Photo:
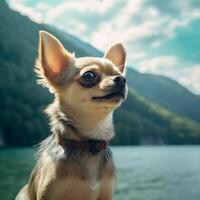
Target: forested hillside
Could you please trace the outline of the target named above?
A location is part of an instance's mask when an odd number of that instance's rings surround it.
[[[101,56],[102,53],[90,45],[69,34],[60,31],[47,25],[34,23],[27,17],[23,16],[9,8],[3,0],[0,3],[0,97],[0,136],[6,145],[19,146],[28,146],[38,143],[50,133],[46,117],[43,113],[43,109],[52,101],[52,97],[47,90],[36,84],[36,77],[33,71],[34,62],[37,55],[38,30],[46,30],[57,36],[62,42],[66,48],[72,52],[76,52],[76,56]],[[127,100],[119,110],[115,114],[116,130],[117,134],[113,142],[115,144],[159,144],[163,143],[170,144],[200,143],[200,126],[191,119],[198,121],[198,108],[195,113],[190,106],[186,110],[184,106],[191,102],[198,106],[199,101],[194,100],[191,93],[187,98],[187,104],[182,104],[182,109],[177,103],[171,100],[172,96],[176,94],[175,98],[182,98],[183,93],[178,93],[172,89],[182,87],[168,78],[146,74],[144,75],[129,69],[128,74],[129,94]],[[185,116],[192,118],[190,119],[184,118],[172,113],[173,112]],[[152,88],[145,87],[145,84],[149,86],[153,84]],[[173,82],[173,86],[167,85]],[[187,90],[182,88],[188,95]],[[169,95],[170,99],[165,98]],[[159,93],[161,89],[163,93]]]
[[[156,75],[145,73],[142,74],[134,70],[129,70],[128,76],[129,84],[135,88],[141,95],[154,102],[179,115],[185,116],[190,118],[198,122],[200,122],[200,101],[197,95],[195,95],[179,84],[175,81],[167,77]]]
[[[118,144],[181,144],[199,144],[199,128],[200,128],[199,124],[189,119],[181,117],[163,108],[156,104],[151,102],[140,95],[139,95],[137,91],[131,87],[129,87],[129,95],[121,110],[120,108],[115,116],[118,134],[114,141]]]

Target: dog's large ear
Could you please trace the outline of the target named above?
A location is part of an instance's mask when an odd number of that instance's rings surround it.
[[[124,72],[126,57],[126,53],[125,49],[121,43],[116,43],[118,44],[115,44],[109,47],[106,52],[105,51],[104,58],[105,58],[109,60],[113,63],[119,68],[122,73]]]
[[[59,78],[60,75],[65,71],[67,71],[74,58],[74,57],[71,53],[66,50],[56,37],[55,37],[49,33],[44,31],[40,31],[39,34],[39,54],[38,61],[40,73],[42,73],[44,77],[48,79],[49,82],[56,82]]]

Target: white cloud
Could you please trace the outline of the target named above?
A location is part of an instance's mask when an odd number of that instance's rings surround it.
[[[36,21],[34,22],[40,23],[45,21],[45,19],[47,12],[51,7],[50,5],[42,2],[40,2],[34,6],[26,6],[27,0],[10,0],[9,3],[10,7],[15,10],[21,13],[21,14],[29,16],[31,20]]]
[[[48,4],[41,2],[40,2],[37,4],[36,5],[34,8],[35,10],[43,12],[46,12],[51,8],[53,7]]]
[[[23,4],[24,5],[26,1],[27,0],[11,0],[10,3],[11,4],[16,5]]]
[[[82,39],[81,37],[82,40],[85,39],[84,35],[85,31],[86,33],[87,27],[84,23],[80,22],[75,21],[77,20],[71,19],[68,23],[68,32],[71,33],[71,29],[72,30],[76,32],[79,32],[80,35],[82,35]],[[61,30],[66,31],[63,27],[63,25],[58,24],[57,27]]]
[[[64,1],[60,4],[54,7],[50,10],[48,14],[48,18],[51,20],[55,19],[60,16],[64,14],[68,11],[70,10],[71,11],[79,12],[87,14],[91,13],[102,14],[109,11],[110,7],[111,9],[112,7],[115,2],[115,0],[105,0],[101,1],[87,0],[83,1],[79,0],[77,1],[67,0],[69,1]]]
[[[137,0],[133,1],[127,1],[127,3],[123,6],[125,7],[120,8],[115,16],[112,20],[112,24],[114,24],[119,28],[126,28],[130,26],[129,24],[132,23],[130,19],[134,17],[134,15],[138,14],[141,10],[143,2],[142,0]]]
[[[116,30],[115,27],[108,22],[103,22],[98,26],[97,30],[92,33],[91,37],[91,41],[93,45],[102,50],[104,49],[111,44],[120,41],[124,42],[124,38],[123,33]],[[114,31],[115,30],[117,31]]]
[[[92,33],[92,40],[93,44],[99,48],[102,48],[107,46],[109,44],[114,42],[112,41],[120,40],[128,43],[131,42],[138,42],[143,39],[147,37],[154,36],[160,34],[160,26],[164,24],[167,19],[167,18],[164,17],[157,20],[151,19],[146,20],[139,24],[135,25],[134,24],[131,26],[124,28],[118,26],[118,22],[123,21],[118,15],[117,20],[106,22],[101,23],[98,27],[97,30]],[[102,37],[102,40],[97,39]]]
[[[180,18],[171,19],[168,26],[166,26],[166,28],[164,30],[165,35],[169,37],[168,38],[174,37],[176,34],[176,30],[181,27],[186,27],[191,21],[195,19],[199,19],[200,17],[200,10],[196,10],[191,13],[190,11],[184,12],[181,14]]]
[[[176,57],[172,55],[164,55],[166,56],[161,56],[148,59],[143,60],[139,62],[138,66],[138,70],[142,72],[160,73],[162,73],[162,71],[170,70],[177,66],[178,61]]]
[[[176,80],[181,84],[185,86],[185,87],[189,89],[193,92],[197,94],[200,94],[200,65],[196,65],[192,66],[188,66],[185,68],[181,68],[173,69],[170,71],[165,73],[164,75],[168,76]]]
[[[146,54],[143,52],[139,52],[136,50],[132,50],[131,53],[131,55],[130,55],[136,63],[136,61],[140,61],[143,60],[147,58],[147,54]]]
[[[123,7],[117,7],[116,5],[120,4],[120,1],[116,0],[104,0],[100,1],[88,0],[79,0],[73,1],[71,0],[65,1],[55,6],[49,6],[49,4],[40,1],[35,7],[30,7],[26,6],[26,0],[10,0],[11,7],[19,11],[23,14],[28,15],[33,20],[38,22],[55,23],[55,21],[57,26],[68,31],[69,30],[76,35],[82,35],[84,39],[91,41],[93,45],[100,49],[104,49],[109,45],[119,40],[128,44],[129,49],[130,43],[135,46],[135,43],[142,43],[142,40],[147,40],[151,37],[151,42],[146,44],[156,48],[160,46],[168,39],[175,37],[177,28],[188,25],[193,19],[200,18],[200,12],[197,8],[191,13],[188,9],[188,4],[186,0],[183,4],[177,3],[173,3],[179,8],[180,12],[176,18],[169,15],[162,15],[159,7],[155,7],[154,4],[147,6],[145,5],[147,0],[124,1]],[[92,28],[89,21],[85,21],[80,17],[79,19],[71,17],[68,13],[81,13],[87,16],[91,16],[91,21],[93,20],[92,15],[100,15],[102,16],[110,11],[115,6],[116,6],[116,11],[109,19],[104,20],[100,18]],[[140,23],[136,23],[138,18],[140,18]],[[66,20],[59,18],[63,16]]]
[[[194,64],[187,65],[189,71],[187,71],[185,67],[183,71],[179,69],[185,63],[174,55],[161,55],[159,49],[166,43],[177,36],[177,30],[181,27],[187,27],[194,19],[200,19],[200,9],[187,0],[177,1],[169,0],[168,3],[159,2],[156,0],[128,0],[130,1],[122,0],[71,0],[63,1],[55,6],[39,1],[32,7],[27,5],[28,0],[9,0],[11,7],[25,15],[27,15],[33,20],[37,22],[43,22],[53,24],[60,28],[77,36],[91,43],[98,48],[102,50],[106,49],[111,43],[119,42],[120,41],[124,43],[128,53],[128,64],[138,66],[140,71],[163,74],[174,78],[196,91],[199,86],[196,75],[197,73],[199,75],[198,67],[190,67]],[[191,77],[186,77],[186,72],[191,73]],[[152,52],[158,56],[154,57],[150,57]],[[180,77],[176,75],[180,72]]]
[[[169,56],[161,56],[147,59],[147,58],[141,61],[138,66],[139,66],[138,70],[141,72],[145,72],[164,75],[172,78],[176,80],[181,84],[185,86],[185,87],[198,94],[200,94],[200,65],[194,65],[188,64],[186,63],[182,68],[180,67],[181,63],[179,59],[176,57],[172,55],[167,55]]]

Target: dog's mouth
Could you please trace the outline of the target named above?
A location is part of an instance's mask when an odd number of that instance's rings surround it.
[[[114,92],[107,94],[103,96],[96,96],[92,97],[92,99],[97,100],[107,100],[115,98],[124,98],[124,92],[120,91],[116,92]]]

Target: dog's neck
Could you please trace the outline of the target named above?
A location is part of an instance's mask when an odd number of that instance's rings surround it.
[[[69,108],[60,104],[58,101],[56,101],[48,107],[47,112],[50,118],[51,129],[53,133],[63,134],[62,135],[62,136],[68,139],[77,140],[84,140],[89,139],[100,140],[104,140],[108,141],[113,137],[114,133],[113,122],[113,112],[109,112],[105,110],[102,110],[102,114],[101,112],[96,112],[96,113],[85,116],[81,113],[77,113],[69,107]]]

